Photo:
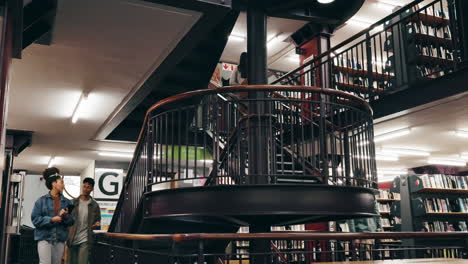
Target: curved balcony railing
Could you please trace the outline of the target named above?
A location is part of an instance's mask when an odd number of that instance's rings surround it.
[[[299,86],[260,86],[241,86],[194,91],[167,98],[157,103],[148,110],[120,201],[111,225],[111,230],[117,226],[130,226],[144,193],[152,191],[175,188],[201,188],[216,185],[249,185],[314,184],[376,188],[376,168],[373,135],[372,111],[367,102],[355,96],[340,91]]]
[[[415,0],[346,40],[312,59],[296,69],[276,80],[271,84],[281,84],[285,85],[300,84],[311,86],[331,88],[348,92],[370,101],[379,99],[387,95],[446,75],[459,70],[465,64],[468,57],[464,49],[466,45],[464,35],[463,19],[467,20],[463,10],[462,0],[437,0],[431,1]]]

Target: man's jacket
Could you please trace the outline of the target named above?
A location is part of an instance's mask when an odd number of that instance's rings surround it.
[[[97,222],[101,222],[101,217],[100,208],[96,201],[91,197],[90,196],[91,201],[88,205],[88,215],[87,220],[88,232],[87,243],[91,244],[93,241],[93,231],[92,226]],[[77,229],[78,224],[77,222],[70,228],[69,233],[69,235],[67,243],[70,247],[72,245]],[[79,204],[80,200],[78,197],[77,199],[73,199],[74,210],[72,213],[74,218],[78,220],[79,208]]]

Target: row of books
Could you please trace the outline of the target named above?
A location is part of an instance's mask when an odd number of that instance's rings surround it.
[[[383,217],[382,216],[381,221],[382,226],[390,226],[392,225],[390,219]]]
[[[409,49],[410,55],[414,51],[416,55],[422,55],[437,58],[445,59],[449,60],[453,60],[453,51],[446,48],[442,46],[434,45],[420,45],[414,44],[413,49],[415,50]]]
[[[423,201],[425,208],[426,212],[440,212],[444,213],[455,212],[468,212],[468,198],[459,198],[455,199],[441,198],[428,198]]]
[[[395,193],[391,192],[388,190],[379,189],[379,193],[378,193],[376,198],[385,199],[395,199],[399,200],[400,199],[400,195],[399,193]]]
[[[444,221],[434,221],[430,222],[423,222],[422,225],[423,230],[420,231],[431,232],[445,232],[462,231],[467,232],[468,230],[466,221],[458,221],[454,222]]]
[[[417,77],[421,77],[436,78],[445,75],[446,69],[444,69],[439,65],[432,66],[430,67],[423,65],[416,65],[416,75]]]
[[[451,33],[448,27],[436,27],[425,25],[421,22],[417,23],[412,23],[408,29],[408,33],[412,34],[413,32],[415,33],[422,34],[430,36],[439,37],[437,38],[451,39]]]
[[[381,212],[389,212],[390,210],[390,206],[389,204],[379,203],[378,205],[380,213]]]
[[[464,189],[468,190],[468,176],[457,176],[438,174],[425,174],[420,176],[419,177],[423,184],[424,188],[428,188],[449,189]]]
[[[305,231],[305,225],[301,224],[303,225],[295,225],[277,226],[273,226],[271,227],[271,231]]]

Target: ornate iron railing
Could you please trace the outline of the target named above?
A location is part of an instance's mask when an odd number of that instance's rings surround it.
[[[147,113],[136,151],[111,225],[110,231],[127,232],[133,225],[133,219],[138,219],[139,208],[145,192],[176,188],[205,187],[215,185],[314,184],[376,188],[376,168],[373,138],[372,111],[367,102],[357,97],[340,91],[300,86],[239,86],[190,92],[171,97],[157,103]]]
[[[304,85],[334,89],[349,92],[368,100],[374,100],[386,95],[409,87],[415,84],[441,77],[457,70],[466,58],[463,48],[464,44],[460,34],[464,30],[460,22],[462,13],[457,6],[458,0],[437,0],[420,8],[422,0],[417,0],[402,8],[310,61],[273,82],[273,84],[281,84],[286,85],[299,82]]]

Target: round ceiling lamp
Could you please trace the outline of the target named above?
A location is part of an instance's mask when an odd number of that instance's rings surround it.
[[[328,4],[333,2],[336,0],[316,0],[320,3],[323,4]]]

